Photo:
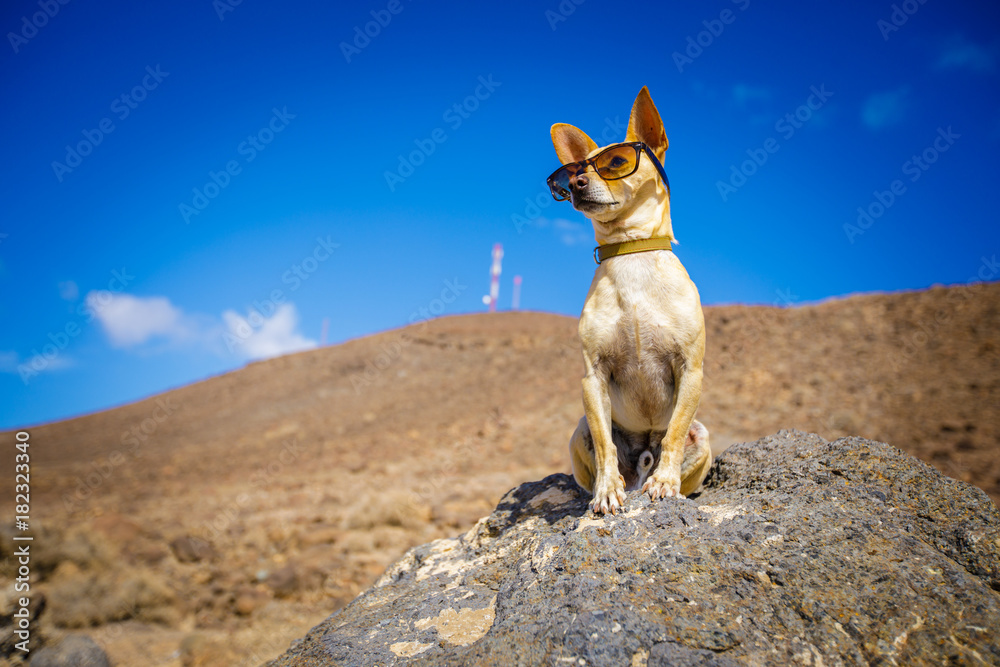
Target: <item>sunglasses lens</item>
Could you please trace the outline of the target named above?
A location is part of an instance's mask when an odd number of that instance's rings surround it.
[[[570,199],[569,183],[570,175],[568,168],[561,168],[550,177],[548,181],[553,198],[559,201]]]
[[[637,166],[637,152],[633,146],[619,146],[608,150],[597,156],[594,165],[599,175],[606,180],[613,180],[623,178],[634,172]]]

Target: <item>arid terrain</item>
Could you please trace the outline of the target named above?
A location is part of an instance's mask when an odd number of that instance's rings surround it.
[[[100,642],[116,665],[257,665],[283,652],[290,642],[352,599],[410,546],[466,530],[512,486],[569,468],[567,441],[581,414],[582,362],[574,318],[538,313],[512,312],[452,317],[268,361],[109,411],[31,429],[34,592],[44,592],[48,603],[41,627],[46,638],[81,632]],[[710,429],[716,450],[789,427],[815,432],[828,439],[855,434],[889,443],[1000,498],[1000,282],[896,294],[856,296],[798,308],[729,306],[706,308],[708,347],[700,419]],[[0,547],[0,583],[9,591],[16,570],[11,554],[13,484],[4,484]],[[13,455],[0,464],[5,479],[13,479]],[[1,435],[10,450],[13,433]]]

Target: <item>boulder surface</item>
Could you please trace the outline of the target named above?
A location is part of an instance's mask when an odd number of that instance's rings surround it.
[[[892,446],[855,437],[828,442],[813,434],[783,431],[755,442],[735,445],[718,457],[702,491],[689,499],[652,501],[636,491],[619,515],[595,516],[571,476],[559,474],[512,489],[493,512],[462,537],[438,540],[410,550],[370,589],[296,642],[271,667],[346,665],[843,665],[1000,664],[1000,511],[981,489],[945,476]]]

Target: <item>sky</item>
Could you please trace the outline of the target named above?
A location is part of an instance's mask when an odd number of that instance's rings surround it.
[[[631,103],[644,84],[662,115],[670,145],[664,163],[671,182],[676,250],[708,305],[739,303],[791,306],[861,292],[887,292],[1000,278],[995,194],[1000,146],[1000,5],[991,1],[842,2],[733,0],[645,3],[586,0],[486,3],[437,3],[397,0],[346,3],[187,0],[165,3],[11,0],[0,9],[3,152],[0,171],[0,430],[28,426],[109,408],[233,370],[260,359],[336,343],[434,317],[485,311],[493,244],[504,248],[498,308],[511,309],[513,276],[521,276],[520,309],[579,315],[593,272],[593,228],[569,203],[551,200],[544,179],[559,166],[548,133],[553,122],[572,123],[603,145],[624,140]]]

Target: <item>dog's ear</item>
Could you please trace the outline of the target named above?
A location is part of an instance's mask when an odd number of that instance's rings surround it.
[[[639,93],[635,101],[632,109],[626,137],[626,142],[642,141],[648,145],[662,162],[668,147],[668,142],[661,118],[649,94],[648,88],[644,86]]]
[[[551,128],[551,137],[558,157],[562,164],[566,164],[583,160],[587,155],[599,146],[583,131],[571,125],[563,123],[556,123]]]

